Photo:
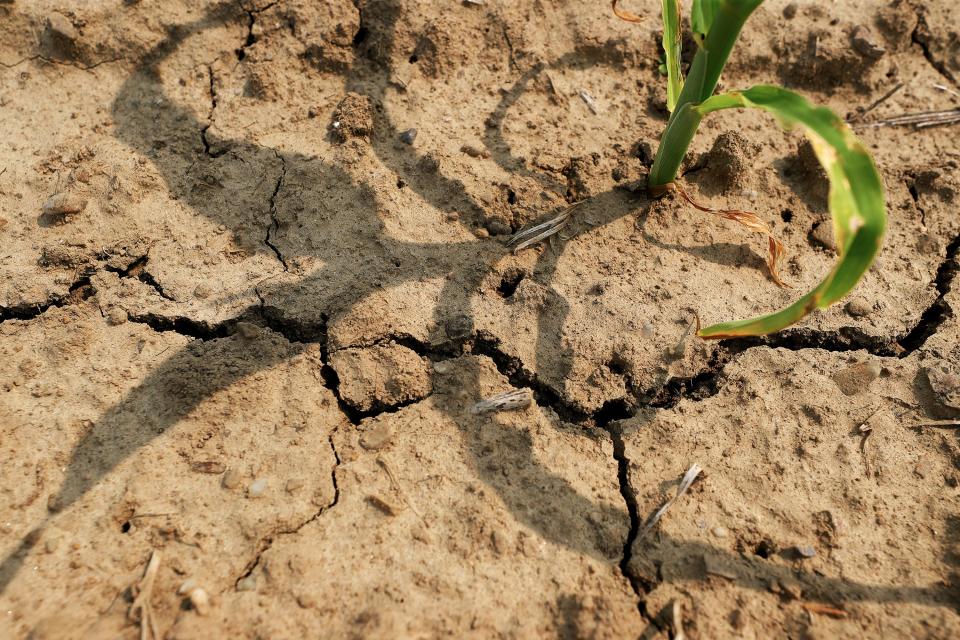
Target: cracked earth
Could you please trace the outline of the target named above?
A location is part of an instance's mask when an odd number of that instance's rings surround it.
[[[703,343],[688,334],[696,313],[708,324],[773,310],[812,287],[835,259],[823,177],[802,137],[753,112],[706,120],[691,150],[684,179],[702,201],[759,212],[788,247],[784,291],[768,279],[758,243],[674,200],[649,201],[640,189],[666,118],[657,15],[638,26],[620,22],[597,3],[438,3],[394,0],[171,2],[0,0],[0,487],[0,637],[138,638],[131,594],[154,550],[163,557],[150,601],[163,638],[406,637],[718,638],[957,637],[960,633],[960,448],[954,423],[960,415],[960,215],[960,154],[955,129],[873,128],[868,123],[905,112],[957,107],[960,22],[948,1],[845,0],[825,6],[770,0],[751,18],[722,83],[728,89],[766,81],[786,85],[843,114],[874,154],[887,190],[889,229],[882,257],[846,301],[777,336]],[[571,224],[550,243],[513,254],[503,245],[512,232],[579,203]],[[509,390],[526,390],[533,402],[519,410],[477,415],[475,402]],[[650,532],[642,527],[696,462],[705,471]],[[209,594],[210,610],[195,609],[178,589],[188,581]]]

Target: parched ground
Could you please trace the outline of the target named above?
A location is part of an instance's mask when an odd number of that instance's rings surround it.
[[[955,427],[928,424],[960,418],[960,303],[956,282],[960,244],[960,129],[870,126],[900,113],[960,107],[960,17],[949,1],[845,0],[826,4],[770,0],[751,18],[721,85],[729,89],[766,81],[786,85],[845,116],[873,153],[887,189],[889,228],[882,256],[848,300],[766,340],[702,342],[688,334],[696,313],[708,324],[774,310],[811,288],[835,261],[823,176],[799,132],[784,133],[765,115],[732,112],[705,121],[684,170],[688,189],[706,203],[758,211],[788,247],[784,290],[763,269],[763,243],[676,200],[648,200],[641,188],[666,117],[657,14],[643,2],[623,7],[651,14],[640,26],[614,19],[607,3],[248,0],[228,2],[121,0],[0,0],[0,638],[137,638],[144,629],[165,638],[408,637],[795,638],[960,637],[960,448]],[[512,232],[580,204],[560,237],[514,254],[504,244]],[[704,472],[653,528],[643,526],[695,462]],[[475,402],[514,389],[533,401],[515,411],[476,413]],[[149,590],[141,580],[152,556],[156,570]]]

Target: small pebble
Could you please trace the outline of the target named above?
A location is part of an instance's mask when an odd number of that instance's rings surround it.
[[[60,216],[78,213],[86,207],[87,201],[71,194],[65,193],[59,193],[50,197],[42,206],[42,212],[47,215],[53,215]]]
[[[417,137],[417,129],[412,128],[402,132],[399,137],[402,142],[408,145],[412,145]]]
[[[836,245],[834,240],[832,224],[825,222],[818,223],[810,234],[810,239],[817,245],[835,252],[836,250]]]
[[[465,145],[461,146],[460,151],[471,157],[478,158],[489,158],[490,154],[485,150],[469,145]]]
[[[317,601],[315,597],[309,594],[301,593],[296,596],[296,600],[299,606],[304,609],[309,609],[317,607]]]
[[[210,286],[205,283],[201,283],[195,288],[193,293],[196,298],[203,299],[208,298],[212,294],[212,290]]]
[[[942,413],[952,416],[960,412],[960,368],[947,360],[935,360],[921,370],[925,373],[931,389]]]
[[[798,6],[796,2],[792,2],[786,6],[783,11],[783,16],[788,19],[793,19],[796,15],[798,10]]]
[[[189,592],[189,599],[193,609],[197,612],[198,615],[204,616],[208,614],[210,605],[209,601],[209,597],[206,591],[201,588],[196,588]]]
[[[225,472],[223,476],[222,483],[223,487],[231,490],[239,487],[242,481],[242,476],[236,469],[230,469]]]
[[[856,26],[851,35],[851,44],[856,51],[865,57],[872,59],[878,59],[884,55],[887,51],[873,37],[869,28],[863,25]]]
[[[497,530],[494,530],[491,534],[491,542],[493,549],[497,555],[503,555],[508,549],[508,544],[504,534]]]
[[[47,504],[48,511],[55,513],[61,511],[64,506],[63,502],[63,498],[56,494],[52,494],[48,497]]]
[[[746,626],[746,617],[740,609],[735,609],[729,614],[728,619],[729,623],[735,630],[740,631]]]
[[[451,367],[450,363],[445,361],[441,361],[433,363],[433,368],[435,373],[440,374],[444,374],[450,371]]]
[[[717,526],[712,529],[712,532],[715,537],[722,538],[727,536],[728,531],[725,527],[721,526]]]
[[[293,493],[297,491],[303,487],[305,483],[303,479],[297,478],[291,478],[286,482],[285,486],[285,490],[289,493]]]
[[[646,339],[652,339],[655,335],[655,328],[653,324],[649,322],[645,322],[642,326],[640,330],[642,337]]]
[[[795,600],[799,600],[803,594],[801,585],[797,582],[788,578],[784,578],[780,580],[780,585],[782,592],[789,598]]]
[[[189,592],[198,587],[197,582],[192,577],[184,581],[177,591],[177,595],[185,595],[189,594]]]
[[[72,42],[76,40],[80,35],[70,20],[65,16],[59,13],[51,13],[47,19],[47,27],[51,33],[65,40]]]
[[[400,512],[393,504],[378,496],[374,495],[368,495],[367,500],[370,504],[386,515],[391,516],[395,516]]]
[[[846,304],[845,308],[848,314],[853,317],[867,317],[871,312],[871,308],[864,299],[856,298],[851,300]]]
[[[485,239],[489,237],[489,231],[485,228],[478,228],[474,231],[474,235],[478,238]]]
[[[813,546],[809,545],[797,545],[796,549],[799,555],[805,558],[812,558],[817,555],[816,551]]]
[[[267,480],[262,478],[253,481],[248,488],[248,497],[255,498],[261,497],[265,492],[267,487]]]
[[[915,475],[921,479],[925,479],[933,474],[934,466],[930,460],[926,459],[918,462],[915,466],[913,471]]]
[[[250,575],[238,581],[236,587],[237,591],[256,591],[256,580],[254,576]]]

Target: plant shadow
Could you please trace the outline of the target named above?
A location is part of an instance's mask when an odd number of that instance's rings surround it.
[[[123,85],[113,105],[116,137],[154,163],[172,194],[206,218],[232,229],[240,246],[267,253],[261,229],[242,229],[235,211],[246,204],[263,208],[263,183],[250,188],[249,176],[289,171],[304,188],[324,191],[338,206],[328,213],[331,229],[338,229],[338,243],[318,241],[309,244],[309,256],[324,264],[322,270],[295,284],[263,282],[261,296],[273,299],[302,299],[305,291],[324,291],[317,318],[297,323],[293,333],[326,343],[327,317],[346,312],[377,291],[441,276],[445,282],[431,320],[442,327],[453,318],[464,318],[463,335],[474,335],[471,304],[475,293],[506,250],[494,240],[435,244],[392,239],[378,215],[373,191],[366,185],[356,185],[346,171],[321,159],[280,152],[241,140],[226,141],[226,152],[213,157],[205,152],[202,135],[206,123],[167,97],[160,81],[160,66],[191,34],[246,17],[235,3],[222,4],[196,22],[171,28],[167,39],[145,54],[141,65]],[[193,342],[158,365],[135,389],[103,415],[73,450],[59,491],[49,499],[53,512],[0,562],[0,594],[9,586],[52,517],[77,501],[122,461],[181,420],[203,400],[243,378],[277,364],[290,353],[269,348],[269,340],[250,340],[237,333]],[[462,401],[440,405],[460,428],[473,455],[474,469],[502,497],[515,518],[552,542],[607,562],[616,561],[623,547],[609,542],[622,539],[623,510],[598,504],[536,460],[529,435],[491,420],[479,422]],[[376,113],[371,144],[375,154],[422,198],[441,209],[466,212],[469,223],[483,221],[483,207],[469,199],[461,183],[436,172],[421,172],[393,147],[398,133],[386,111]],[[375,3],[383,19],[363,25],[370,32],[363,46],[378,52],[373,61],[362,59],[347,72],[347,90],[366,93],[375,104],[383,104],[394,27],[403,9],[398,0]],[[811,585],[813,594],[844,593],[848,600],[943,602],[943,591],[939,588],[874,586],[800,571],[800,578]],[[760,590],[784,571],[701,543],[664,538],[658,544],[674,546],[688,556],[717,555],[749,577],[745,584]],[[536,351],[538,359],[571,360],[560,339],[568,309],[564,300],[561,311],[539,320]],[[585,205],[601,225],[629,214],[638,203],[622,190],[598,195]],[[565,244],[590,228],[576,224],[569,238],[540,253],[534,272],[540,282],[550,283]],[[664,249],[690,251],[701,258],[727,266],[744,264],[739,249],[735,260],[725,257],[731,246],[699,251],[658,243]],[[505,166],[518,168],[501,136],[502,115],[484,143],[496,150],[494,157]],[[479,399],[479,370],[474,366],[458,383],[472,401]],[[236,318],[262,322],[264,310],[254,305]],[[565,629],[573,630],[574,603],[562,603]],[[599,525],[585,524],[580,515],[597,514]],[[358,268],[378,278],[356,278]],[[498,107],[498,114],[509,108],[509,100]],[[506,480],[511,475],[523,479],[520,484]],[[701,579],[691,572],[680,579]]]

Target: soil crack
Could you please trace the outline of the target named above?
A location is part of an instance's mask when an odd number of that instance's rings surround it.
[[[903,349],[904,356],[912,353],[924,345],[929,338],[934,335],[943,323],[954,316],[953,310],[946,300],[946,295],[951,291],[953,282],[960,270],[960,233],[947,246],[945,258],[938,267],[934,283],[938,294],[937,298],[922,314],[920,320],[915,327],[897,342]]]
[[[321,507],[309,517],[292,528],[285,528],[276,530],[260,539],[256,546],[256,551],[253,558],[247,562],[240,576],[233,581],[235,589],[240,581],[252,575],[262,561],[262,557],[272,546],[278,538],[299,533],[303,528],[312,523],[338,504],[340,497],[340,489],[337,478],[337,471],[342,462],[334,442],[332,433],[328,437],[328,442],[334,457],[335,463],[331,471],[331,482],[334,495],[329,503]]]
[[[956,79],[953,74],[949,71],[943,61],[936,59],[930,48],[929,40],[932,35],[923,12],[918,11],[916,15],[918,20],[917,24],[911,35],[911,41],[920,47],[922,52],[923,56],[933,69],[943,78],[953,84],[956,84]]]
[[[212,158],[216,158],[220,157],[226,153],[228,149],[211,150],[211,145],[208,138],[208,131],[213,126],[215,118],[215,113],[218,103],[218,98],[216,89],[215,76],[212,65],[206,64],[209,85],[208,89],[211,106],[208,113],[207,122],[200,130],[200,135],[204,150],[205,155]]]
[[[237,3],[241,10],[247,17],[247,32],[245,35],[244,43],[235,51],[238,62],[242,62],[247,57],[247,49],[257,42],[254,32],[258,14],[265,11],[275,6],[278,2],[273,2],[258,8],[248,9],[244,4],[242,0],[237,0]]]
[[[135,278],[151,287],[156,291],[158,295],[166,300],[171,301],[175,300],[172,296],[165,292],[162,286],[157,280],[146,268],[149,258],[149,254],[145,254],[135,260],[125,268],[120,268],[106,267],[106,270],[117,274],[122,278]]]
[[[646,609],[644,597],[645,593],[644,586],[636,575],[630,570],[630,564],[632,557],[632,548],[638,536],[641,524],[637,499],[629,484],[629,473],[630,462],[625,452],[625,445],[621,427],[615,423],[606,427],[613,444],[613,454],[618,466],[618,475],[619,489],[627,508],[630,524],[627,536],[624,543],[621,559],[618,566],[622,574],[628,581],[638,599],[638,609],[643,617],[649,620]]]
[[[83,65],[78,63],[59,60],[47,57],[41,54],[29,56],[9,64],[0,62],[0,66],[11,69],[25,63],[39,60],[54,65],[72,67],[84,71],[90,71],[102,65],[126,60],[121,56],[102,60],[89,65]]]
[[[264,241],[265,245],[269,247],[283,267],[284,272],[289,271],[289,267],[282,253],[272,240],[272,234],[279,230],[279,220],[277,216],[277,198],[283,186],[287,171],[286,159],[279,152],[274,151],[281,163],[281,171],[269,200],[270,222],[267,228],[266,235]]]
[[[8,320],[31,320],[38,317],[53,307],[62,307],[76,304],[91,297],[96,292],[91,282],[90,275],[85,275],[72,282],[66,294],[53,296],[44,302],[38,303],[13,305],[8,307],[0,307],[0,324]]]

